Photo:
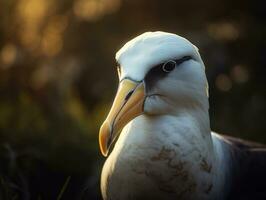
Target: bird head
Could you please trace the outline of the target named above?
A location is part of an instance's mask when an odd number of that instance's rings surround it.
[[[139,115],[176,115],[181,112],[185,112],[186,109],[190,109],[196,106],[202,107],[208,107],[208,86],[205,74],[205,68],[197,48],[190,42],[184,38],[174,34],[163,32],[148,32],[138,36],[125,44],[116,54],[116,58],[118,65],[119,86],[111,109],[106,119],[100,129],[99,138],[100,148],[103,155],[107,156],[110,147],[125,125]]]

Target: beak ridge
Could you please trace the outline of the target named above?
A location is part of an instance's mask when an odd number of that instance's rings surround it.
[[[136,82],[128,79],[124,79],[124,80],[120,82],[118,90],[112,106],[110,111],[106,119],[102,125],[99,132],[99,141],[100,149],[103,155],[107,156],[110,147],[119,134],[119,133],[127,123],[139,115],[143,113],[143,107],[145,99],[145,90],[143,82]]]

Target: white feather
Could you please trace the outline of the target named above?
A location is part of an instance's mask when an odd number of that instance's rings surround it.
[[[201,61],[198,51],[197,47],[196,47],[186,39],[182,37],[175,34],[163,32],[157,31],[159,32],[147,32],[138,36],[124,45],[116,54],[116,59],[118,63],[122,66],[122,73],[120,79],[122,79],[125,77],[129,77],[133,79],[138,81],[142,80],[151,67],[155,65],[163,62],[169,59],[176,59],[181,58],[188,55],[194,57],[197,61]]]
[[[227,157],[227,150],[215,134],[211,134],[208,111],[208,96],[206,92],[207,84],[204,65],[196,47],[186,39],[171,33],[159,32],[147,32],[128,42],[117,52],[116,57],[122,69],[121,79],[127,77],[139,81],[143,80],[148,71],[155,65],[171,59],[176,59],[191,55],[192,60],[184,63],[168,77],[157,84],[155,90],[164,93],[164,97],[156,96],[146,99],[144,107],[145,113],[131,121],[123,130],[112,152],[105,163],[102,174],[101,187],[104,199],[115,199],[120,200],[131,199],[222,199],[226,196],[225,187],[227,166],[225,165]]]

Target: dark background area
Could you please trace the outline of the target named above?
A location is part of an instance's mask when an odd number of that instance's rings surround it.
[[[158,30],[176,33],[187,38],[198,47],[205,63],[210,89],[210,114],[212,130],[222,133],[256,141],[266,144],[266,122],[265,118],[266,108],[266,14],[263,0],[243,1],[219,0],[187,1],[157,0],[37,0],[0,0],[0,199],[100,199],[99,186],[99,178],[104,159],[98,150],[98,130],[107,113],[115,93],[117,85],[116,65],[114,57],[115,53],[125,42],[146,31],[154,31]],[[58,194],[63,191],[62,197]]]

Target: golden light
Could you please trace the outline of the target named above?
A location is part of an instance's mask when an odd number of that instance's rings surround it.
[[[74,2],[73,9],[74,13],[77,17],[78,18],[82,20],[93,21],[98,19],[106,14],[114,12],[120,7],[121,0],[107,0],[109,1],[103,0],[78,0]]]
[[[2,63],[6,66],[4,67],[8,67],[13,64],[16,58],[17,54],[17,50],[15,45],[11,44],[8,44],[4,46],[1,51],[1,59]]]
[[[50,0],[19,0],[19,1],[16,7],[16,13],[17,17],[16,18],[18,22],[17,22],[19,26],[19,36],[22,44],[31,49],[37,48],[39,44],[40,40],[40,30],[41,24],[45,17],[48,15],[50,6],[52,5]]]
[[[45,27],[41,43],[41,48],[44,55],[49,56],[54,56],[58,54],[61,50],[63,45],[63,32],[66,28],[68,24],[68,20],[66,16],[53,16],[50,20],[47,26]]]
[[[102,6],[101,8],[101,4],[97,1],[83,0],[77,0],[74,4],[74,12],[77,17],[81,19],[90,20],[94,20],[98,18],[101,12]]]
[[[235,40],[239,37],[239,31],[238,27],[234,24],[229,22],[221,22],[219,23],[214,23],[209,25],[207,29],[209,35],[215,39],[220,40],[226,40],[230,41]]]
[[[41,46],[42,44],[42,49],[43,53],[47,56],[54,56],[58,54],[61,51],[63,44],[62,38],[60,34],[52,33],[54,32],[50,32],[46,34],[46,35],[42,40]]]

